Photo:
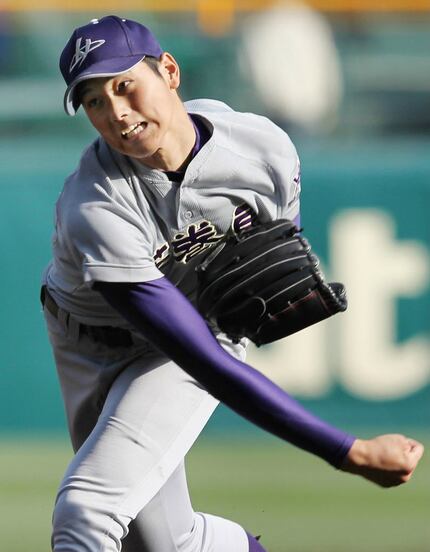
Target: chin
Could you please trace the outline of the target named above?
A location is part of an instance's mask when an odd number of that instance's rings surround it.
[[[137,159],[143,162],[147,159],[150,159],[155,156],[158,150],[159,150],[159,146],[149,147],[147,146],[143,147],[136,144],[136,146],[132,148],[128,148],[124,153],[130,157]]]
[[[114,140],[109,140],[104,137],[107,143],[115,150],[122,154],[142,161],[143,163],[146,158],[151,158],[159,149],[159,145],[157,140],[151,139],[152,137],[144,136],[139,138],[139,134],[135,139],[128,141],[122,139],[118,140],[115,136]]]
[[[131,141],[123,144],[124,149],[128,151],[128,155],[136,157],[145,157],[150,156],[157,151],[158,147],[158,141],[149,136],[140,136],[138,135]]]
[[[146,149],[142,151],[142,148],[136,147],[137,146],[132,147],[132,144],[128,144],[123,142],[111,141],[106,141],[110,147],[116,151],[124,155],[135,158],[142,158],[147,156],[151,154],[146,152]]]

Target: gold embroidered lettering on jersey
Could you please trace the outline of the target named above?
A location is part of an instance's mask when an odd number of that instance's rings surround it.
[[[185,264],[191,259],[216,243],[224,236],[222,234],[218,234],[217,230],[213,224],[206,220],[204,220],[196,224],[191,224],[182,232],[177,233],[172,240],[172,246],[175,259],[177,262],[181,262]]]
[[[250,206],[244,203],[235,208],[233,215],[232,224],[232,229],[236,235],[240,231],[253,225],[256,221],[256,214],[254,210]]]
[[[153,257],[155,264],[158,269],[160,269],[168,263],[170,256],[169,246],[167,242],[166,242],[160,246],[155,252],[154,256]]]

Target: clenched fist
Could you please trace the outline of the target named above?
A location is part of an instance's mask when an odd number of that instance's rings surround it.
[[[408,481],[411,477],[424,452],[423,444],[399,434],[387,434],[368,440],[357,439],[353,444],[340,469],[347,472],[359,475],[382,487],[390,487],[400,485]]]

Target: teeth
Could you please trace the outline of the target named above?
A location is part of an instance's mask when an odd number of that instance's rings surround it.
[[[121,132],[122,136],[125,137],[126,137],[141,126],[141,123],[137,123],[135,124],[130,126],[126,129]],[[136,131],[135,135],[137,133]]]

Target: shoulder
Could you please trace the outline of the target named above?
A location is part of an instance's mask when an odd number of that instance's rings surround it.
[[[70,198],[75,196],[80,198],[80,194],[92,183],[98,180],[102,180],[103,176],[97,154],[100,144],[98,139],[97,139],[87,147],[84,150],[76,168],[66,179],[60,199]]]
[[[186,109],[189,113],[200,113],[207,112],[205,113],[213,112],[211,113],[222,112],[233,112],[233,109],[223,102],[218,100],[210,99],[194,99],[185,102],[184,104]]]
[[[56,205],[57,218],[61,220],[63,227],[71,230],[81,227],[87,218],[97,219],[96,214],[100,211],[112,210],[117,203],[116,196],[121,192],[121,188],[128,187],[128,183],[121,176],[120,170],[110,155],[106,145],[99,137],[84,150],[81,157],[76,170],[67,177],[62,191]]]
[[[195,113],[205,118],[213,128],[213,149],[218,148],[217,164],[221,164],[236,180],[239,172],[249,185],[258,185],[260,190],[266,190],[263,194],[271,198],[268,203],[276,202],[278,207],[277,216],[282,217],[293,218],[297,215],[299,207],[300,183],[300,165],[296,148],[287,133],[272,121],[266,117],[253,113],[235,111],[222,102],[214,100],[194,100],[185,104],[190,113]],[[268,188],[262,188],[263,183],[269,184]]]
[[[288,158],[296,160],[297,154],[295,147],[287,133],[267,117],[253,113],[236,111],[223,102],[216,100],[202,99],[185,102],[185,107],[189,113],[196,113],[206,118],[214,126],[214,135],[218,144],[250,159],[260,159],[270,165],[281,157],[284,163]]]
[[[121,185],[115,186],[118,182],[123,182],[128,185],[128,179],[124,173],[124,167],[120,164],[125,162],[117,159],[114,153],[107,145],[104,140],[99,137],[84,150],[77,167],[66,179],[60,199],[63,201],[69,201],[79,204],[98,199],[102,196],[111,196],[115,194],[115,191],[122,191]],[[124,157],[119,154],[118,157]]]

